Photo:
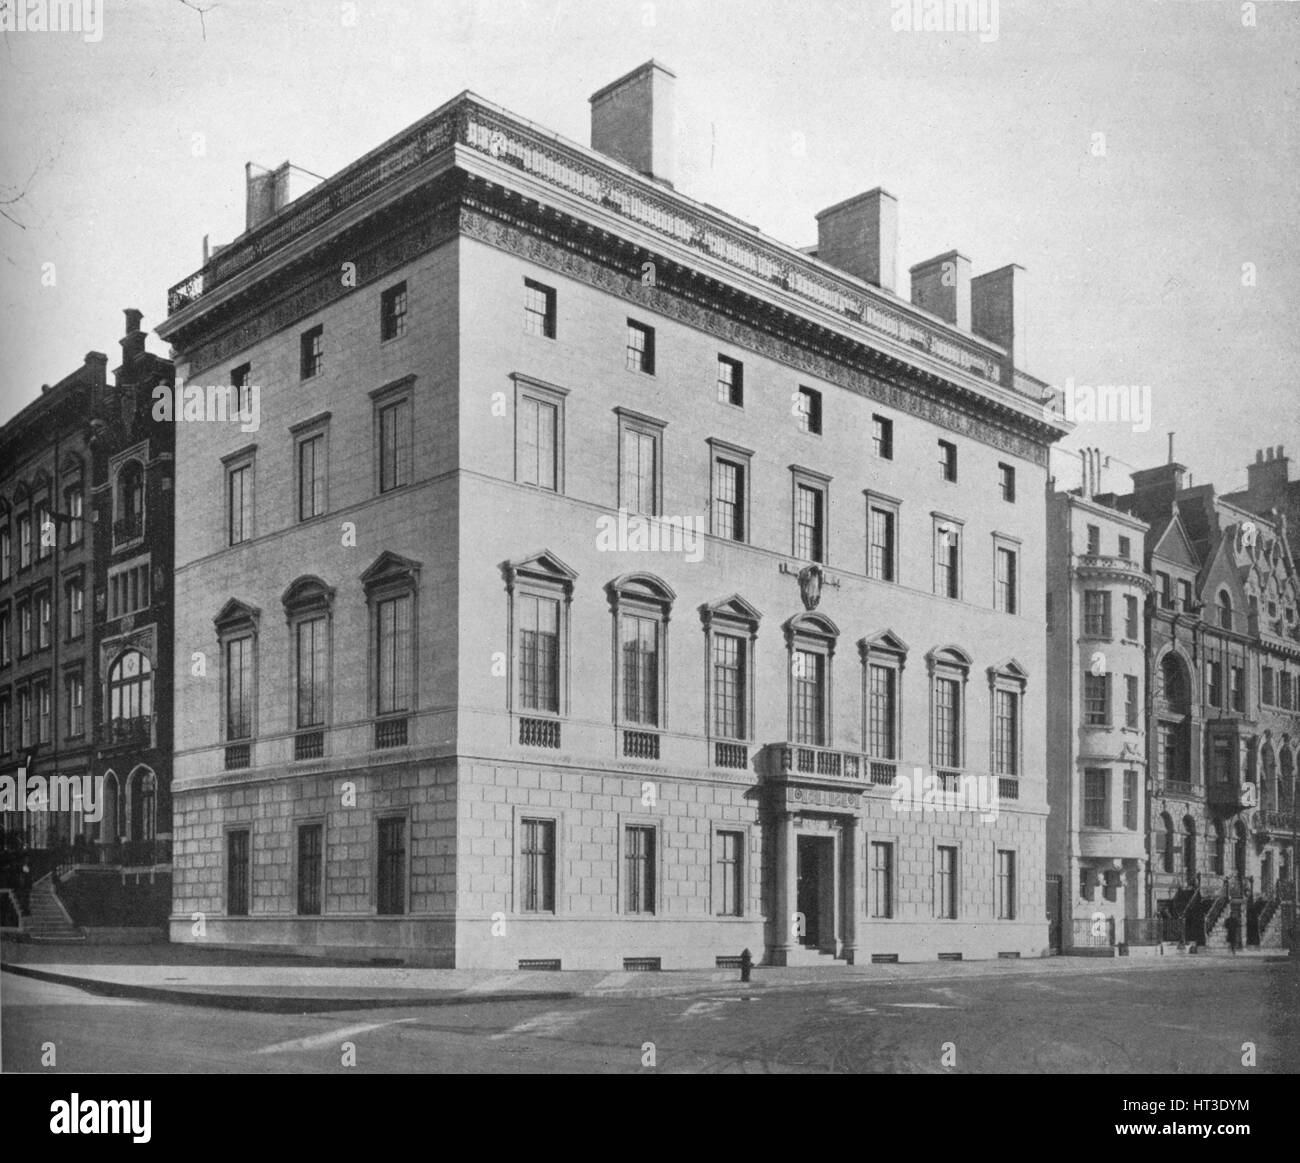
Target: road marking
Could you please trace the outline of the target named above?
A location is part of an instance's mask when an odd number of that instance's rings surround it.
[[[275,1044],[256,1050],[257,1054],[268,1054],[300,1050],[312,1050],[335,1045],[341,1041],[360,1034],[389,1026],[418,1021],[417,1017],[365,1024],[340,1028],[330,1032]]]
[[[502,1033],[491,1035],[491,1040],[500,1040],[509,1037],[527,1035],[542,1037],[557,1037],[572,1027],[594,1011],[588,1010],[550,1011],[535,1016]]]
[[[883,1003],[892,1008],[906,1008],[935,1009],[954,1009],[959,1007],[934,1003]]]

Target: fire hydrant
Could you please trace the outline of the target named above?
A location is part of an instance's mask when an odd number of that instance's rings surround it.
[[[751,951],[746,947],[740,956],[741,981],[747,983],[750,981],[753,962]]]

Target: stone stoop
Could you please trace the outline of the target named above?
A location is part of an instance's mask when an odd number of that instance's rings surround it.
[[[794,946],[787,955],[786,966],[791,967],[833,966],[846,964],[845,960],[838,957],[833,953],[801,946]]]
[[[73,923],[54,890],[51,876],[48,874],[33,884],[30,902],[30,914],[22,919],[21,929],[24,937],[34,942],[57,943],[82,942],[86,940],[85,934]]]

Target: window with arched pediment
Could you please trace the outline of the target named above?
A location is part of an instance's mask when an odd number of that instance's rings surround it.
[[[807,746],[831,746],[834,738],[832,683],[834,654],[840,630],[829,617],[816,613],[804,613],[789,619],[785,625],[789,656],[789,738],[794,743]]]
[[[613,616],[616,684],[615,707],[615,724],[642,730],[647,728],[661,730],[667,726],[668,654],[668,628],[675,592],[663,580],[650,573],[629,573],[615,579],[606,588]]]

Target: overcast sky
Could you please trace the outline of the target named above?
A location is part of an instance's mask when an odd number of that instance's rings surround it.
[[[225,242],[243,230],[243,164],[291,162],[327,176],[465,88],[587,145],[590,93],[652,55],[676,70],[680,145],[677,187],[798,246],[815,242],[817,210],[880,184],[900,199],[900,269],[955,246],[972,259],[974,274],[1014,261],[1028,269],[1028,370],[1055,385],[1150,387],[1149,431],[1125,421],[1081,425],[1063,446],[1097,445],[1114,457],[1104,485],[1124,490],[1128,468],[1163,462],[1171,429],[1179,461],[1224,492],[1240,486],[1256,447],[1281,444],[1300,458],[1300,219],[1296,184],[1300,171],[1300,3],[1259,0],[1250,27],[1237,0],[999,0],[996,38],[974,32],[899,31],[892,0],[793,3],[789,0],[495,0],[354,0],[220,0],[203,16],[178,0],[108,0],[98,43],[74,33],[5,32],[0,52],[0,212],[0,332],[0,421],[99,349],[116,362],[124,307],[139,307],[150,329],[164,316],[167,288],[200,267],[202,235]]]

